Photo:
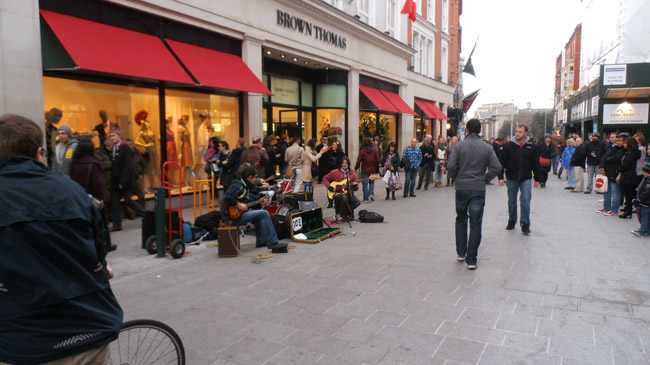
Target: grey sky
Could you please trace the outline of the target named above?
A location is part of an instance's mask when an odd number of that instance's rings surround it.
[[[481,91],[468,115],[472,117],[477,106],[482,104],[514,101],[518,107],[525,108],[527,102],[532,102],[532,108],[552,108],[553,100],[556,57],[560,54],[580,20],[580,15],[582,7],[579,0],[463,0],[463,13],[460,20],[462,27],[462,56],[467,60],[477,37],[480,37],[472,59],[476,75],[463,74],[465,95],[479,88]]]

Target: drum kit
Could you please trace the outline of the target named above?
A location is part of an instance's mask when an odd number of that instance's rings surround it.
[[[263,209],[269,212],[270,215],[287,215],[291,208],[287,205],[283,204],[284,194],[292,192],[293,188],[293,179],[276,180],[276,184],[270,185],[266,184],[256,189],[258,194],[268,197],[267,201],[262,208]]]

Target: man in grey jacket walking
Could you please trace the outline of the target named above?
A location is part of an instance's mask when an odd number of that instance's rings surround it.
[[[501,169],[501,165],[492,147],[482,141],[479,135],[481,128],[479,119],[472,119],[467,122],[467,135],[465,139],[454,146],[452,150],[447,164],[448,176],[455,178],[456,202],[456,211],[457,215],[455,225],[457,260],[466,262],[470,270],[477,269],[477,257],[482,233],[482,219],[484,210],[486,189],[486,182],[495,178]],[[467,223],[469,218],[470,227],[469,240]]]

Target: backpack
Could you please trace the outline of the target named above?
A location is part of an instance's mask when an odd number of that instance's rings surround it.
[[[381,215],[375,212],[370,212],[366,210],[360,210],[358,214],[359,220],[360,222],[369,223],[380,223],[384,221],[384,217]]]

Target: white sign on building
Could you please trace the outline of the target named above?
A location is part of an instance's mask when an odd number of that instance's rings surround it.
[[[624,124],[647,124],[648,122],[649,104],[645,103],[636,103],[634,104],[626,103],[620,104],[605,104],[603,110],[603,125]]]
[[[626,63],[621,65],[605,65],[604,68],[603,85],[626,85],[626,73],[627,67]]]

